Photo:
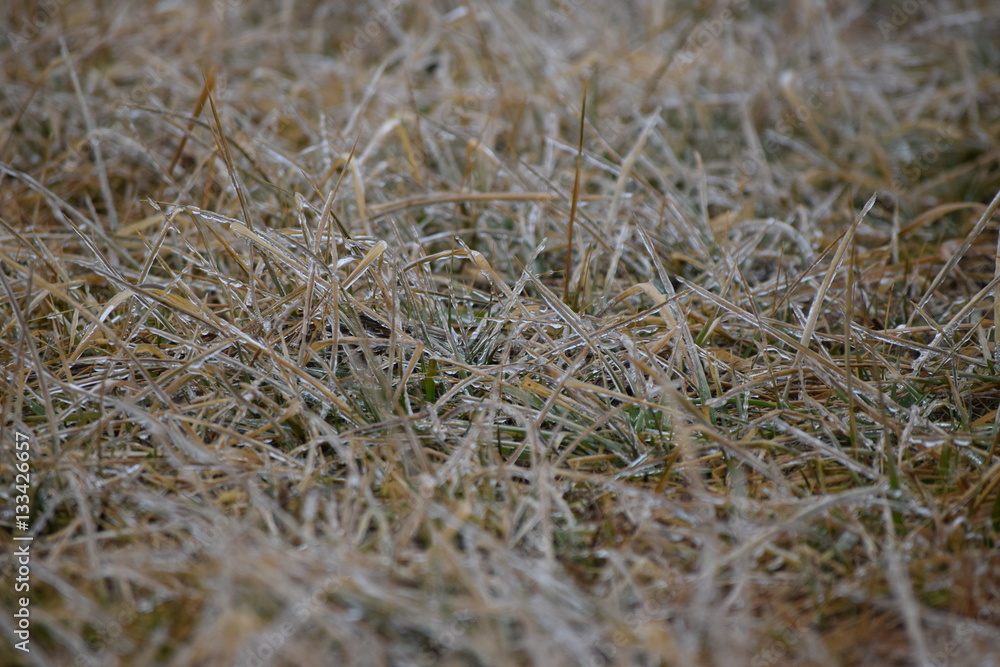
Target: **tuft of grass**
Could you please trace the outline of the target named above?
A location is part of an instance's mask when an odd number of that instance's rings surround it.
[[[2,539],[31,536],[31,654],[16,650],[13,615],[0,614],[2,664],[283,665],[670,665],[985,664],[1000,652],[1000,372],[997,207],[1000,202],[1000,10],[985,0],[862,6],[858,3],[550,3],[291,3],[277,12],[262,2],[34,4],[13,2],[0,34],[0,479]],[[0,600],[14,610],[16,562],[5,560]],[[30,484],[17,478],[21,441],[30,443]]]

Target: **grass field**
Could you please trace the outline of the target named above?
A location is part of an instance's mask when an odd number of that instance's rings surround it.
[[[0,481],[3,551],[0,663],[42,665],[719,665],[1000,665],[1000,353],[1000,234],[1000,6],[987,0],[600,3],[595,0],[340,3],[190,2],[14,1],[0,21]]]

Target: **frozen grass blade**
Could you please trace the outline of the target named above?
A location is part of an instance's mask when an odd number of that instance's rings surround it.
[[[872,195],[852,224],[843,234],[840,239],[835,253],[831,260],[823,281],[818,289],[812,304],[799,341],[799,347],[792,366],[800,369],[804,351],[809,349],[816,326],[820,316],[824,311],[824,302],[827,292],[842,264],[847,251],[853,242],[858,226],[874,205],[876,200],[876,195]]]

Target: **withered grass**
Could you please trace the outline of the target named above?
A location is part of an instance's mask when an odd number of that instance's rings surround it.
[[[1000,240],[995,213],[1000,175],[1000,8],[986,0],[923,2],[658,3],[652,2],[286,3],[204,2],[11,3],[0,53],[0,375],[4,541],[12,545],[16,433],[31,438],[32,652],[28,657],[0,641],[0,662],[46,665],[986,665],[1000,654],[1000,347]],[[5,559],[1,600],[13,609],[12,563]],[[2,614],[0,630],[11,641],[13,617]]]

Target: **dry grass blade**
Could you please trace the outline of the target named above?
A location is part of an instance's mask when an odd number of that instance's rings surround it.
[[[817,323],[825,308],[825,299],[828,291],[834,279],[842,264],[848,249],[854,241],[855,236],[858,226],[874,205],[876,200],[875,194],[867,202],[850,227],[843,234],[840,239],[835,253],[831,260],[823,281],[818,289],[807,319],[804,325],[798,351],[792,365],[799,368],[804,351],[809,349]]]
[[[387,247],[386,242],[380,240],[361,258],[357,265],[343,282],[343,289],[349,289],[364,273],[385,251]]]
[[[935,291],[940,285],[951,273],[959,262],[992,219],[997,209],[1000,205],[1000,191],[997,191],[992,200],[983,212],[975,224],[955,251],[951,255],[928,286],[918,303],[919,308],[925,306]]]
[[[587,82],[585,82],[583,88],[580,113],[576,164],[574,172],[574,178],[571,196],[571,206],[566,229],[566,254],[563,283],[563,298],[566,303],[575,303],[575,298],[571,296],[570,290],[572,278],[572,265],[574,224],[581,195],[580,184],[587,96]]]
[[[90,112],[72,59],[66,45],[65,39],[60,37],[59,41],[61,56],[67,67],[74,90],[79,101],[81,114],[86,125],[90,145],[94,155],[94,161],[99,185],[106,208],[109,229],[113,234],[118,228],[118,218],[113,195],[111,191],[99,136]]]

